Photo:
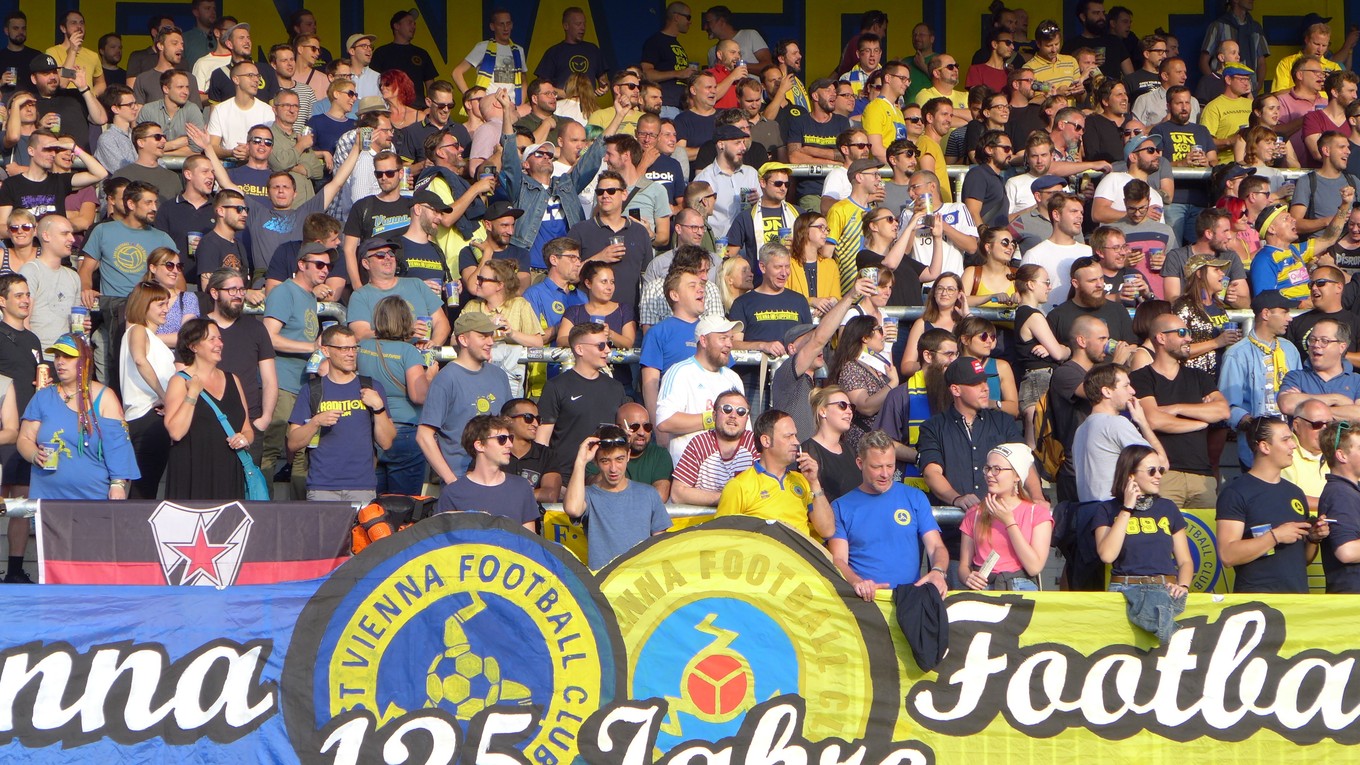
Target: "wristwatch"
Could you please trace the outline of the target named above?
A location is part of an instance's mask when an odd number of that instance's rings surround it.
[[[370,409],[372,415],[376,416],[383,414],[387,412],[387,407],[386,406],[376,409]]]

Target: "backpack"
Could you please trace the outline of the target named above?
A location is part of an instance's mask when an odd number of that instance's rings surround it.
[[[353,554],[358,554],[372,543],[405,529],[434,514],[435,497],[386,494],[379,497],[358,511],[351,534],[351,548]]]
[[[1036,464],[1045,480],[1056,481],[1058,472],[1066,461],[1067,457],[1064,446],[1054,431],[1054,422],[1050,411],[1051,404],[1050,393],[1046,393],[1037,402],[1035,410],[1036,433],[1035,450]]]
[[[1309,183],[1309,196],[1305,216],[1310,216],[1315,213],[1316,201],[1318,187],[1316,170],[1313,170],[1305,175]],[[1360,193],[1360,178],[1352,174],[1343,172],[1343,177],[1347,184]],[[1330,217],[1325,212],[1318,217]],[[1295,203],[1291,200],[1289,204],[1291,205]]]
[[[322,379],[321,375],[312,375],[308,381],[309,409],[311,417],[315,415],[324,396]],[[364,375],[356,375],[360,384],[361,390],[375,390],[372,378]]]

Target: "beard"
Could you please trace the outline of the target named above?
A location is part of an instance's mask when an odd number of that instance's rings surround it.
[[[1083,21],[1083,26],[1085,31],[1093,35],[1105,35],[1108,31],[1108,20],[1104,19],[1097,22]]]
[[[234,321],[240,317],[243,313],[244,301],[238,304],[234,301],[229,300],[227,301],[219,301],[216,306],[217,312],[224,317]]]

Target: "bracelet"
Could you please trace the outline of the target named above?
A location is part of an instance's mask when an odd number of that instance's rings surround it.
[[[938,572],[942,574],[942,575],[947,574],[943,568],[936,566],[932,566],[930,569],[931,572]]]
[[[78,89],[78,93],[82,94],[86,93],[90,91],[90,90],[89,86],[87,88],[79,90]]]
[[[705,411],[702,416],[703,430],[714,430],[716,425],[714,416],[711,411]]]
[[[813,499],[819,498],[825,496],[825,492],[821,489],[814,491],[811,495]]]
[[[375,416],[381,415],[387,412],[387,408],[385,406],[379,409],[374,409],[370,410],[372,415]]]
[[[1018,527],[1018,523],[1013,522],[1013,523],[1007,525],[1005,529],[1008,529],[1012,527]]]
[[[191,395],[186,395],[185,399],[187,404],[192,405],[197,404],[198,397]]]
[[[1269,533],[1270,533],[1275,542],[1275,544],[1277,547],[1280,543],[1276,534],[1272,528]]]

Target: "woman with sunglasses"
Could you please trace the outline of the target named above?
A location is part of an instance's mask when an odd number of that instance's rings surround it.
[[[176,371],[175,353],[157,337],[158,330],[165,322],[170,303],[170,293],[157,283],[141,282],[135,286],[129,297],[126,308],[127,328],[121,340],[119,372],[129,436],[141,471],[141,478],[133,482],[129,495],[132,499],[155,499],[165,468],[171,441],[165,428],[163,415],[166,387]]]
[[[1070,356],[1070,348],[1057,339],[1047,321],[1042,309],[1053,287],[1050,276],[1042,266],[1028,263],[1017,270],[1014,277],[1017,303],[1013,323],[1016,339],[1016,360],[1020,370],[1021,382],[1018,391],[1018,404],[1023,420],[1026,442],[1033,446],[1036,436],[1034,416],[1037,404],[1046,395],[1050,385],[1053,369]]]
[[[981,265],[966,267],[963,276],[964,291],[971,307],[1008,307],[1017,304],[1014,276],[1016,270],[1012,265],[1017,243],[1008,228],[979,226],[978,240],[980,249],[985,258]]]
[[[863,227],[865,235],[864,248],[856,256],[857,269],[876,268],[893,276],[890,293],[886,300],[877,305],[912,306],[921,305],[922,285],[936,280],[943,270],[944,256],[943,218],[939,215],[934,216],[935,224],[931,232],[931,263],[927,268],[908,250],[915,247],[925,214],[923,210],[914,210],[909,220],[899,219],[890,207],[881,206],[866,213]]]
[[[940,328],[956,333],[957,324],[971,311],[961,284],[962,280],[957,274],[946,272],[937,278],[927,297],[924,313],[912,325],[907,337],[901,364],[902,375],[909,376],[920,370],[921,363],[916,346],[922,334],[929,329]]]
[[[509,375],[512,396],[523,396],[526,367],[519,363],[526,347],[543,347],[546,343],[542,325],[529,302],[519,295],[520,285],[516,261],[507,259],[491,259],[480,263],[471,289],[475,297],[462,310],[489,314],[497,328],[491,362],[503,370]]]
[[[884,352],[886,345],[883,327],[876,319],[868,316],[861,316],[850,320],[842,329],[837,347],[830,364],[828,379],[837,383],[854,406],[855,416],[852,425],[845,438],[846,447],[855,452],[861,437],[873,429],[873,422],[889,392],[899,384],[898,372]]]
[[[174,348],[177,344],[177,334],[181,326],[187,321],[200,316],[200,306],[197,297],[179,288],[183,271],[181,256],[172,249],[161,247],[154,250],[148,255],[147,270],[142,282],[158,285],[168,293],[168,310],[165,320],[155,329],[156,335],[167,348]]]
[[[1220,359],[1224,350],[1244,337],[1240,330],[1227,329],[1227,306],[1220,296],[1228,261],[1207,256],[1194,256],[1185,264],[1185,291],[1173,304],[1173,311],[1186,321],[1192,341],[1189,358],[1184,361],[1185,366],[1207,372],[1217,380]]]
[[[390,447],[379,451],[375,467],[377,494],[420,495],[425,477],[427,464],[415,438],[421,410],[431,382],[439,371],[439,363],[433,362],[427,368],[421,351],[409,342],[414,333],[415,319],[412,309],[400,295],[391,295],[379,301],[373,311],[374,336],[359,342],[357,373],[380,382],[387,397],[387,406],[397,431]]]
[[[18,273],[22,267],[37,258],[37,249],[35,241],[36,220],[32,213],[25,209],[15,208],[10,214],[7,225],[8,231],[8,239],[5,246],[0,248],[0,274],[11,273]]]
[[[856,452],[847,445],[847,435],[851,429],[855,413],[847,393],[837,385],[832,384],[813,390],[809,396],[810,405],[816,419],[816,430],[813,436],[802,443],[802,449],[819,464],[818,476],[828,500],[832,502],[857,487],[862,482],[862,474],[856,460]]]
[[[988,131],[997,131],[1006,132],[1010,120],[1011,108],[1008,95],[993,90],[984,85],[976,87],[986,88],[984,97],[979,110],[979,118],[969,122],[964,134],[965,160],[967,164],[976,164],[974,147],[978,147],[981,137]]]
[[[1260,249],[1261,243],[1259,234],[1248,219],[1246,202],[1238,196],[1224,196],[1216,202],[1215,207],[1225,210],[1229,213],[1232,225],[1232,231],[1234,235],[1230,243],[1232,250],[1236,253],[1243,263],[1249,263],[1256,252]],[[1335,254],[1336,248],[1331,251]]]
[[[1235,137],[1233,145],[1234,160],[1245,165],[1256,166],[1266,165],[1272,168],[1301,168],[1299,158],[1290,142],[1284,139],[1281,129],[1282,104],[1275,94],[1265,94],[1256,97],[1253,101],[1247,127]],[[1282,191],[1272,177],[1272,192]],[[1273,147],[1268,147],[1263,144],[1267,139],[1275,143]],[[1248,152],[1255,153],[1255,161],[1250,161]],[[1263,128],[1265,132],[1251,132],[1258,127]]]
[[[827,242],[828,225],[824,216],[817,212],[804,212],[795,219],[792,229],[792,243],[791,247],[792,267],[787,284],[788,289],[805,296],[816,316],[823,316],[841,298],[840,281],[838,265],[834,257],[834,246]]]
[[[990,407],[1018,416],[1020,412],[1015,376],[1010,364],[1004,360],[993,357],[998,339],[996,326],[987,319],[970,315],[962,319],[957,326],[956,334],[959,339],[961,355],[983,361],[988,377]]]
[[[1025,493],[1024,480],[1033,466],[1033,452],[1026,444],[1011,443],[1000,445],[990,450],[982,470],[987,490],[982,502],[967,510],[960,527],[961,538],[958,577],[968,589],[979,590],[1040,591],[1039,576],[1047,563],[1053,528],[1052,514],[1045,503],[1033,500]],[[980,570],[993,554],[998,557],[985,577]]]
[[[580,281],[588,296],[586,303],[567,307],[558,326],[555,342],[558,347],[566,347],[572,327],[578,324],[593,322],[605,325],[608,329],[609,342],[616,348],[632,349],[637,338],[637,325],[633,307],[613,301],[616,288],[613,269],[609,264],[598,261],[590,261],[581,268]]]
[[[1187,595],[1194,571],[1186,533],[1187,524],[1178,507],[1170,500],[1159,496],[1163,476],[1167,470],[1166,463],[1156,450],[1144,444],[1133,444],[1123,448],[1116,463],[1111,490],[1113,498],[1098,505],[1094,515],[1094,533],[1099,561],[1110,565],[1110,591],[1119,591],[1140,586],[1164,586],[1173,599]]]

